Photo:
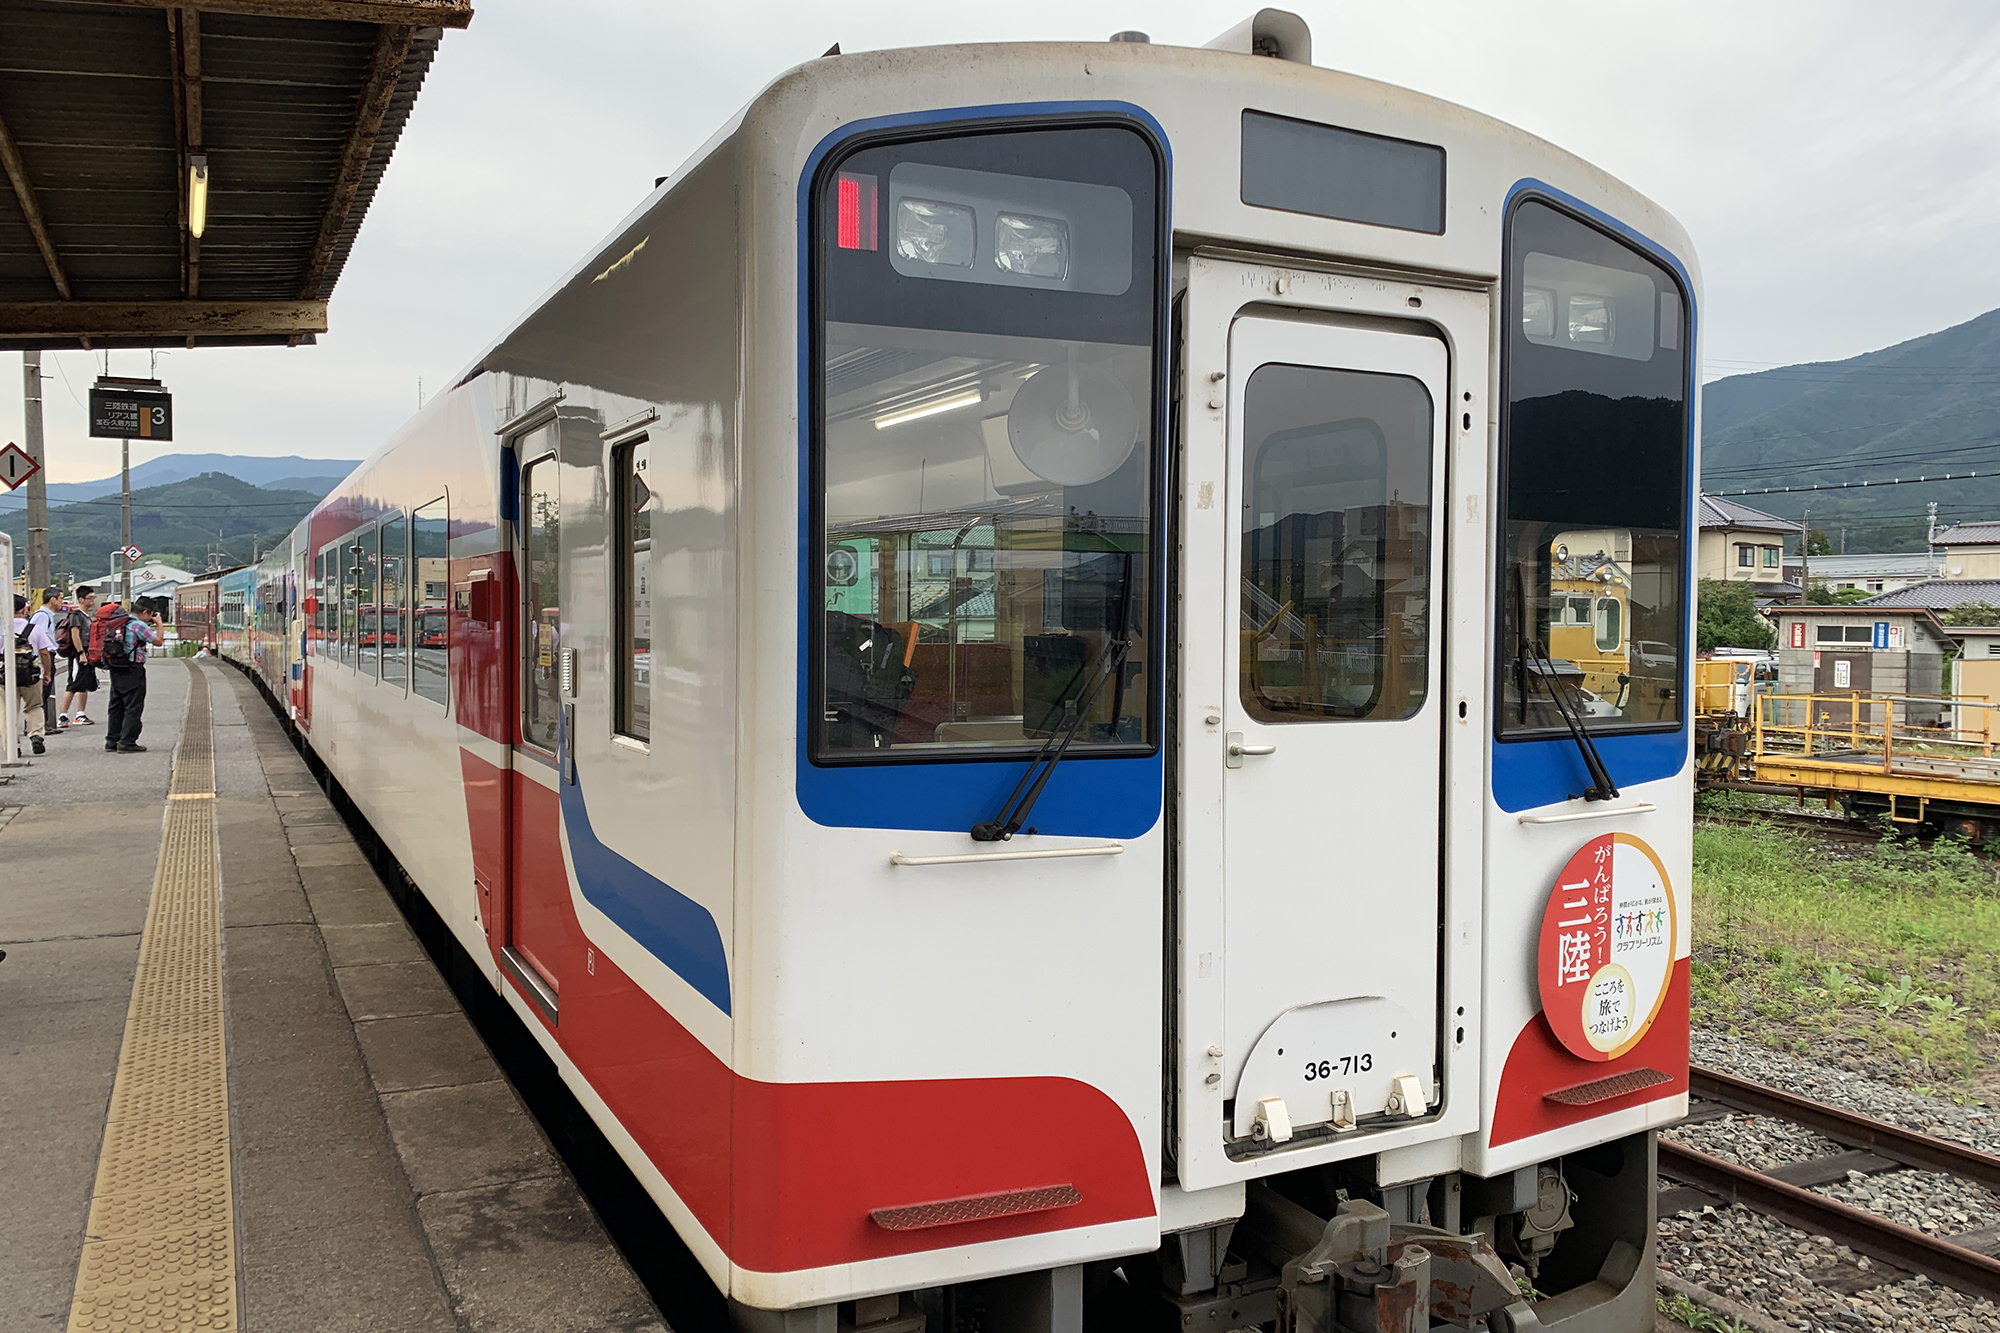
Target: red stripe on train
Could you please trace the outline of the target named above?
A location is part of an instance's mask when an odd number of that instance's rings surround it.
[[[784,1272],[1153,1216],[1155,1203],[1141,1145],[1129,1118],[1105,1092],[1061,1076],[826,1083],[769,1083],[737,1075],[601,953],[585,967],[587,942],[567,891],[552,895],[567,925],[552,965],[560,980],[560,1023],[553,1030],[566,1053],[717,1243],[738,1266],[757,1271]],[[1081,1197],[1073,1206],[911,1231],[887,1230],[870,1219],[876,1210],[930,1200],[1008,1193],[1068,1181]],[[556,793],[462,751],[469,812],[474,830],[500,829],[506,781],[516,782],[525,825],[545,848],[554,848],[560,812]],[[475,839],[475,872],[500,894],[503,847]],[[559,855],[531,861],[566,875]]]

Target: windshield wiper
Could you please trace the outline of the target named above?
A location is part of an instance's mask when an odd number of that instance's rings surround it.
[[[1517,615],[1516,626],[1521,648],[1517,656],[1523,704],[1525,709],[1529,677],[1540,673],[1550,697],[1577,747],[1592,783],[1582,795],[1586,801],[1615,800],[1620,793],[1600,755],[1580,712],[1573,710],[1566,699],[1553,662],[1528,624],[1526,611],[1525,574],[1522,570],[1522,582],[1516,586]]]
[[[1118,626],[1115,636],[1105,642],[1094,665],[1094,674],[1082,695],[1071,703],[1066,727],[1051,732],[1005,801],[1000,812],[991,820],[974,825],[969,833],[974,840],[984,842],[1005,841],[1021,830],[1055,768],[1065,756],[1107,681],[1115,677],[1120,681],[1111,725],[1116,729],[1123,696],[1123,667],[1131,647],[1131,553],[1125,552],[1119,599]]]

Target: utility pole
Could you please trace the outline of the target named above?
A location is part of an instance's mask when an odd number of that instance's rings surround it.
[[[1802,602],[1810,601],[1810,529],[1808,521],[1810,512],[1809,507],[1802,510],[1801,525],[1802,538],[1801,555],[1801,590]]]
[[[120,603],[129,609],[131,594],[130,558],[124,555],[124,550],[132,546],[131,513],[129,475],[129,438],[121,439],[121,551],[120,555],[121,585]]]
[[[45,466],[39,466],[26,482],[27,542],[27,580],[31,598],[38,607],[40,593],[49,583],[49,542]],[[40,351],[24,351],[23,357],[24,428],[26,452],[37,465],[44,464],[44,436],[41,385]]]

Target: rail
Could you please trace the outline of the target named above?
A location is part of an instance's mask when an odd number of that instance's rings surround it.
[[[1859,1253],[1909,1272],[1920,1273],[1966,1294],[2000,1300],[2000,1261],[1989,1251],[2000,1238],[1984,1231],[1953,1237],[1935,1237],[1815,1192],[1811,1186],[1833,1182],[1856,1170],[1871,1174],[1905,1168],[1943,1172],[1993,1188],[2000,1180],[2000,1158],[1780,1090],[1697,1066],[1690,1069],[1691,1123],[1730,1109],[1764,1115],[1805,1127],[1848,1151],[1761,1172],[1663,1139],[1659,1144],[1659,1174],[1693,1187],[1700,1195],[1741,1205],[1808,1231],[1829,1236]],[[1884,1272],[1883,1281],[1900,1280],[1902,1273]]]

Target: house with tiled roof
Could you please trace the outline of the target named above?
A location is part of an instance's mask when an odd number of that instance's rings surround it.
[[[1941,578],[1928,579],[1854,603],[1858,608],[1923,609],[1941,616],[1963,605],[1972,604],[2000,605],[2000,578]],[[1818,563],[1814,560],[1816,579]]]
[[[1892,592],[1925,579],[1944,577],[1943,557],[1928,552],[1900,553],[1817,555],[1810,560],[1810,577],[1816,587],[1836,592],[1857,589],[1873,594]],[[1795,554],[1785,558],[1786,581],[1803,584],[1804,572],[1800,558]]]
[[[1755,585],[1758,598],[1766,600],[1797,598],[1800,587],[1786,580],[1784,569],[1784,538],[1800,532],[1800,525],[1725,497],[1705,494],[1699,496],[1698,577],[1723,581],[1748,581]]]
[[[2000,579],[2000,521],[1982,521],[1954,525],[1937,531],[1931,538],[1931,544],[1944,550],[1944,577],[1955,579]]]

